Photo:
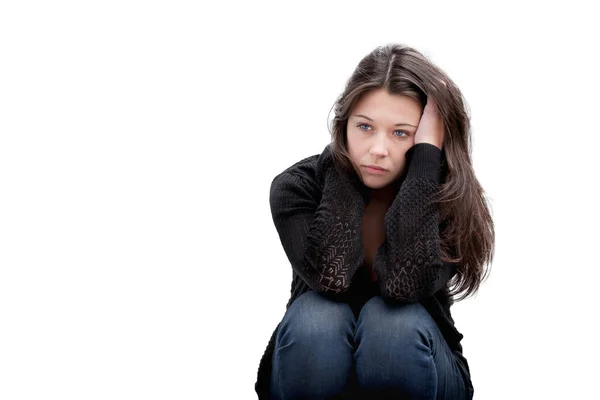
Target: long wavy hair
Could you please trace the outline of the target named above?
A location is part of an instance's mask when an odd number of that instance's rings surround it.
[[[442,167],[443,179],[439,194],[434,200],[439,206],[442,261],[456,264],[457,272],[449,283],[449,294],[458,301],[475,294],[489,273],[489,266],[493,260],[495,235],[494,225],[484,192],[475,175],[472,165],[471,154],[472,150],[469,111],[461,92],[449,77],[417,50],[402,44],[388,44],[376,48],[362,59],[347,82],[344,91],[336,100],[333,107],[335,114],[329,127],[332,138],[332,154],[335,163],[348,174],[357,175],[347,149],[347,123],[353,108],[362,95],[371,90],[384,88],[391,94],[405,95],[418,100],[424,109],[428,96],[435,99],[445,127],[444,143],[442,149]]]

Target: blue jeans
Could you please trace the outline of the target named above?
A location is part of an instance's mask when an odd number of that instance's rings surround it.
[[[412,303],[400,306],[389,305],[379,296],[372,297],[362,307],[357,319],[347,303],[334,301],[318,293],[312,291],[299,296],[288,309],[277,331],[271,377],[271,395],[273,399],[324,399],[333,397],[347,390],[349,378],[353,372],[360,391],[369,399],[385,398],[466,400],[466,388],[453,354],[432,318],[420,303]]]

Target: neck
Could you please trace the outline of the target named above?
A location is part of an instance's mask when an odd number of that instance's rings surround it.
[[[376,203],[383,204],[391,205],[398,191],[399,186],[401,182],[396,181],[382,188],[376,189],[371,189],[370,194],[370,202],[372,201]]]

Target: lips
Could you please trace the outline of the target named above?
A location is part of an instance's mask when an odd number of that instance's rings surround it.
[[[386,171],[386,169],[379,166],[373,165],[366,165],[366,167],[378,170],[385,171]]]
[[[367,173],[373,175],[382,175],[386,174],[387,170],[380,168],[382,167],[376,166],[363,166],[363,167],[366,172]]]

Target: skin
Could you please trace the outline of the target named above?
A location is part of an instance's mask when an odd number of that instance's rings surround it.
[[[347,133],[348,151],[355,168],[366,186],[374,190],[373,195],[382,196],[399,177],[404,171],[406,167],[406,153],[413,145],[424,142],[432,144],[442,149],[444,132],[442,120],[438,113],[434,100],[430,97],[424,111],[418,101],[405,95],[390,94],[384,89],[377,89],[366,93],[360,98],[352,111],[347,124]],[[365,165],[376,165],[388,170],[383,174],[373,174],[366,169]]]
[[[360,98],[352,111],[347,124],[347,136],[348,150],[353,164],[365,185],[372,189],[370,201],[365,207],[363,214],[363,235],[365,250],[365,262],[369,268],[372,280],[376,280],[372,265],[376,251],[385,238],[384,223],[385,214],[394,199],[394,184],[407,167],[405,153],[414,145],[420,143],[430,143],[442,149],[444,137],[443,123],[433,99],[429,98],[424,110],[418,101],[405,95],[389,94],[386,89],[378,89],[366,93]],[[384,174],[374,174],[366,169],[366,165],[377,165],[387,170]]]

